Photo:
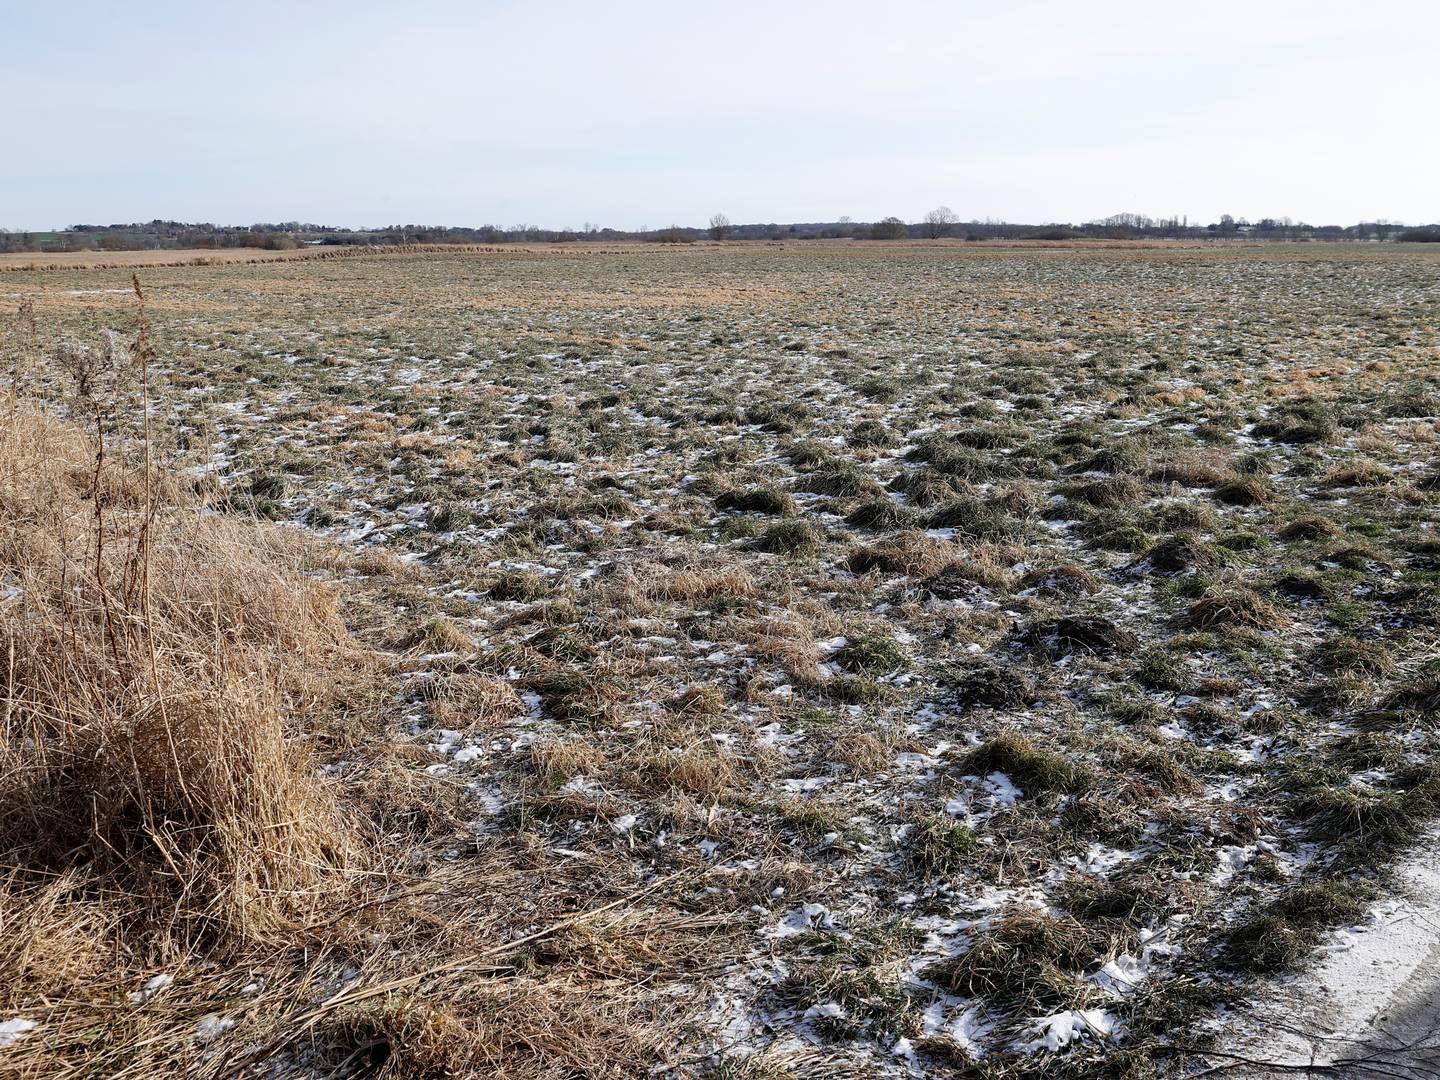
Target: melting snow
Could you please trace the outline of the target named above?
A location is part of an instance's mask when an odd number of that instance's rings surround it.
[[[776,938],[784,938],[807,932],[813,929],[835,931],[839,930],[826,906],[818,903],[806,903],[790,912],[774,927],[768,932],[769,936]]]
[[[235,1026],[236,1020],[215,1014],[210,1014],[200,1019],[196,1026],[196,1038],[203,1043],[212,1042]]]
[[[1107,1040],[1117,1033],[1117,1022],[1114,1015],[1102,1009],[1064,1011],[1038,1020],[1033,1027],[1040,1037],[1022,1046],[1028,1052],[1043,1050],[1055,1052],[1086,1036]]]
[[[0,1023],[0,1047],[9,1045],[18,1041],[38,1026],[37,1022],[21,1017],[15,1017]]]
[[[156,994],[168,987],[173,981],[173,976],[168,974],[159,974],[148,979],[140,990],[128,993],[128,997],[131,1002],[139,1004],[143,1003]]]

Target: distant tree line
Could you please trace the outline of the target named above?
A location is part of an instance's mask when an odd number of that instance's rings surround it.
[[[1350,225],[1311,225],[1284,217],[1251,221],[1226,214],[1214,223],[1192,223],[1185,217],[1155,218],[1130,212],[1082,223],[1015,223],[992,219],[965,221],[951,209],[941,205],[913,224],[894,216],[866,224],[844,217],[832,222],[734,224],[723,212],[713,215],[705,227],[678,226],[618,230],[587,223],[580,229],[554,229],[531,225],[438,226],[409,224],[367,229],[353,229],[292,221],[236,226],[157,220],[145,223],[100,225],[78,224],[56,232],[0,230],[0,252],[41,252],[243,248],[278,250],[317,245],[565,243],[632,241],[684,244],[700,241],[814,239],[894,240],[908,239],[1025,240],[1187,238],[1248,239],[1282,241],[1363,241],[1440,242],[1440,224],[1414,226],[1381,220]]]

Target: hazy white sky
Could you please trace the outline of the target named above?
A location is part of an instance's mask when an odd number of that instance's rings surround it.
[[[1311,222],[1440,220],[1440,0],[989,0],[858,2],[502,2],[273,0],[117,3],[94,0],[0,0],[0,99],[7,104],[0,154],[0,227],[30,228],[168,218],[236,223],[295,219],[349,225],[404,223],[652,226],[701,223],[718,210],[737,222],[917,218],[944,203],[966,218],[1078,222],[1120,211],[1196,218],[1286,216]]]

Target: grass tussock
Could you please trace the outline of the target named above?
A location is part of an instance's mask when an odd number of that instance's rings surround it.
[[[1349,925],[1360,921],[1373,894],[1366,882],[1341,879],[1306,884],[1265,906],[1230,932],[1226,944],[1225,958],[1236,967],[1259,972],[1282,971],[1300,962],[1316,945],[1327,927]]]
[[[904,841],[904,857],[907,864],[925,875],[943,875],[965,866],[977,857],[978,841],[974,833],[968,826],[954,821],[943,815],[930,815],[912,826]]]
[[[195,1025],[164,1024],[163,1014],[116,1012],[114,1002],[157,970],[183,970],[222,954],[259,956],[312,940],[304,928],[318,923],[373,860],[369,837],[348,820],[329,781],[320,779],[309,746],[335,738],[316,719],[374,680],[375,665],[344,629],[335,592],[309,575],[331,558],[324,550],[265,524],[202,512],[148,461],[147,444],[100,438],[55,417],[13,402],[0,408],[0,778],[0,926],[0,1013],[38,1017],[39,1028],[9,1053],[9,1067],[36,1075],[60,1075],[72,1059],[109,1074],[92,1052],[97,1031],[126,1058],[139,1046],[156,1076],[193,1042]]]
[[[147,897],[144,909],[128,915],[196,933],[256,932],[287,920],[348,857],[353,842],[330,797],[286,728],[290,706],[323,698],[338,661],[354,657],[331,591],[304,576],[305,548],[279,531],[163,501],[163,484],[108,462],[97,441],[75,427],[26,408],[11,408],[0,423],[0,569],[9,595],[0,618],[0,649],[6,657],[3,741],[0,746],[0,843],[6,862],[41,875],[83,873],[121,875]]]
[[[1005,773],[1029,796],[1077,793],[1083,789],[1095,779],[1089,769],[1058,752],[1037,747],[1029,738],[1019,732],[1006,732],[987,741],[968,753],[962,761],[961,768],[967,773],[982,775],[997,772]]]
[[[887,574],[897,574],[915,577],[929,577],[957,561],[963,552],[958,546],[948,541],[927,536],[923,532],[907,530],[885,538],[871,545],[860,546],[850,554],[846,564],[852,572],[860,574],[876,571]]]
[[[752,541],[752,547],[756,550],[772,554],[806,556],[818,552],[822,539],[822,533],[813,524],[801,518],[793,518],[781,521],[769,527]]]
[[[1093,992],[1080,980],[1085,969],[1103,957],[1107,943],[1103,935],[1070,918],[1053,916],[1037,911],[1019,910],[1000,920],[977,936],[970,949],[957,957],[937,962],[925,971],[926,976],[952,992],[984,998],[1028,1013],[1082,1005]]]
[[[1279,628],[1286,624],[1286,617],[1266,600],[1252,590],[1242,587],[1209,590],[1189,608],[1184,617],[1185,625],[1202,630],[1220,627],[1238,627],[1262,630]]]
[[[689,603],[702,602],[725,596],[742,597],[752,595],[754,588],[753,580],[744,570],[737,567],[683,569],[672,571],[650,583],[647,588],[648,595],[655,599]]]

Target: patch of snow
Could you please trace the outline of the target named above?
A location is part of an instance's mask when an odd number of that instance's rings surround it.
[[[1103,874],[1124,862],[1131,861],[1140,857],[1138,853],[1114,848],[1099,844],[1091,844],[1083,859],[1077,856],[1070,859],[1071,864],[1077,868],[1091,874]]]
[[[784,938],[807,932],[813,929],[835,931],[839,929],[826,906],[818,903],[806,903],[786,914],[779,923],[768,931],[768,936],[775,938]]]
[[[37,1022],[21,1017],[14,1017],[0,1023],[0,1048],[17,1042],[38,1026]]]
[[[1210,879],[1213,884],[1222,884],[1228,881],[1251,862],[1262,848],[1259,844],[1241,846],[1227,845],[1220,848],[1218,854],[1218,865],[1211,875]]]
[[[1023,1045],[1022,1049],[1028,1052],[1045,1051],[1056,1052],[1083,1038],[1089,1037],[1108,1041],[1117,1034],[1117,1021],[1114,1015],[1104,1009],[1088,1009],[1084,1010],[1067,1010],[1035,1021],[1034,1029],[1039,1037]]]
[[[949,1007],[949,1018],[947,1014],[948,1001],[935,1001],[925,1011],[920,1020],[923,1034],[948,1036],[960,1049],[974,1057],[983,1057],[986,1051],[981,1041],[994,1030],[995,1021],[987,1019],[982,1007],[965,1003],[960,1006]]]
[[[805,793],[814,791],[831,783],[833,777],[809,777],[794,779],[787,779],[783,781],[783,788],[790,793]]]
[[[1013,806],[1022,793],[1021,789],[1016,786],[1004,772],[995,772],[988,775],[982,782],[981,787],[987,796],[987,800],[992,807],[997,808]]]
[[[234,1027],[236,1023],[234,1019],[223,1017],[218,1014],[210,1014],[200,1019],[196,1026],[196,1038],[203,1043],[208,1043],[212,1042]]]
[[[160,974],[152,977],[145,982],[140,990],[128,993],[128,998],[132,1003],[141,1004],[173,983],[173,976],[169,974]]]

